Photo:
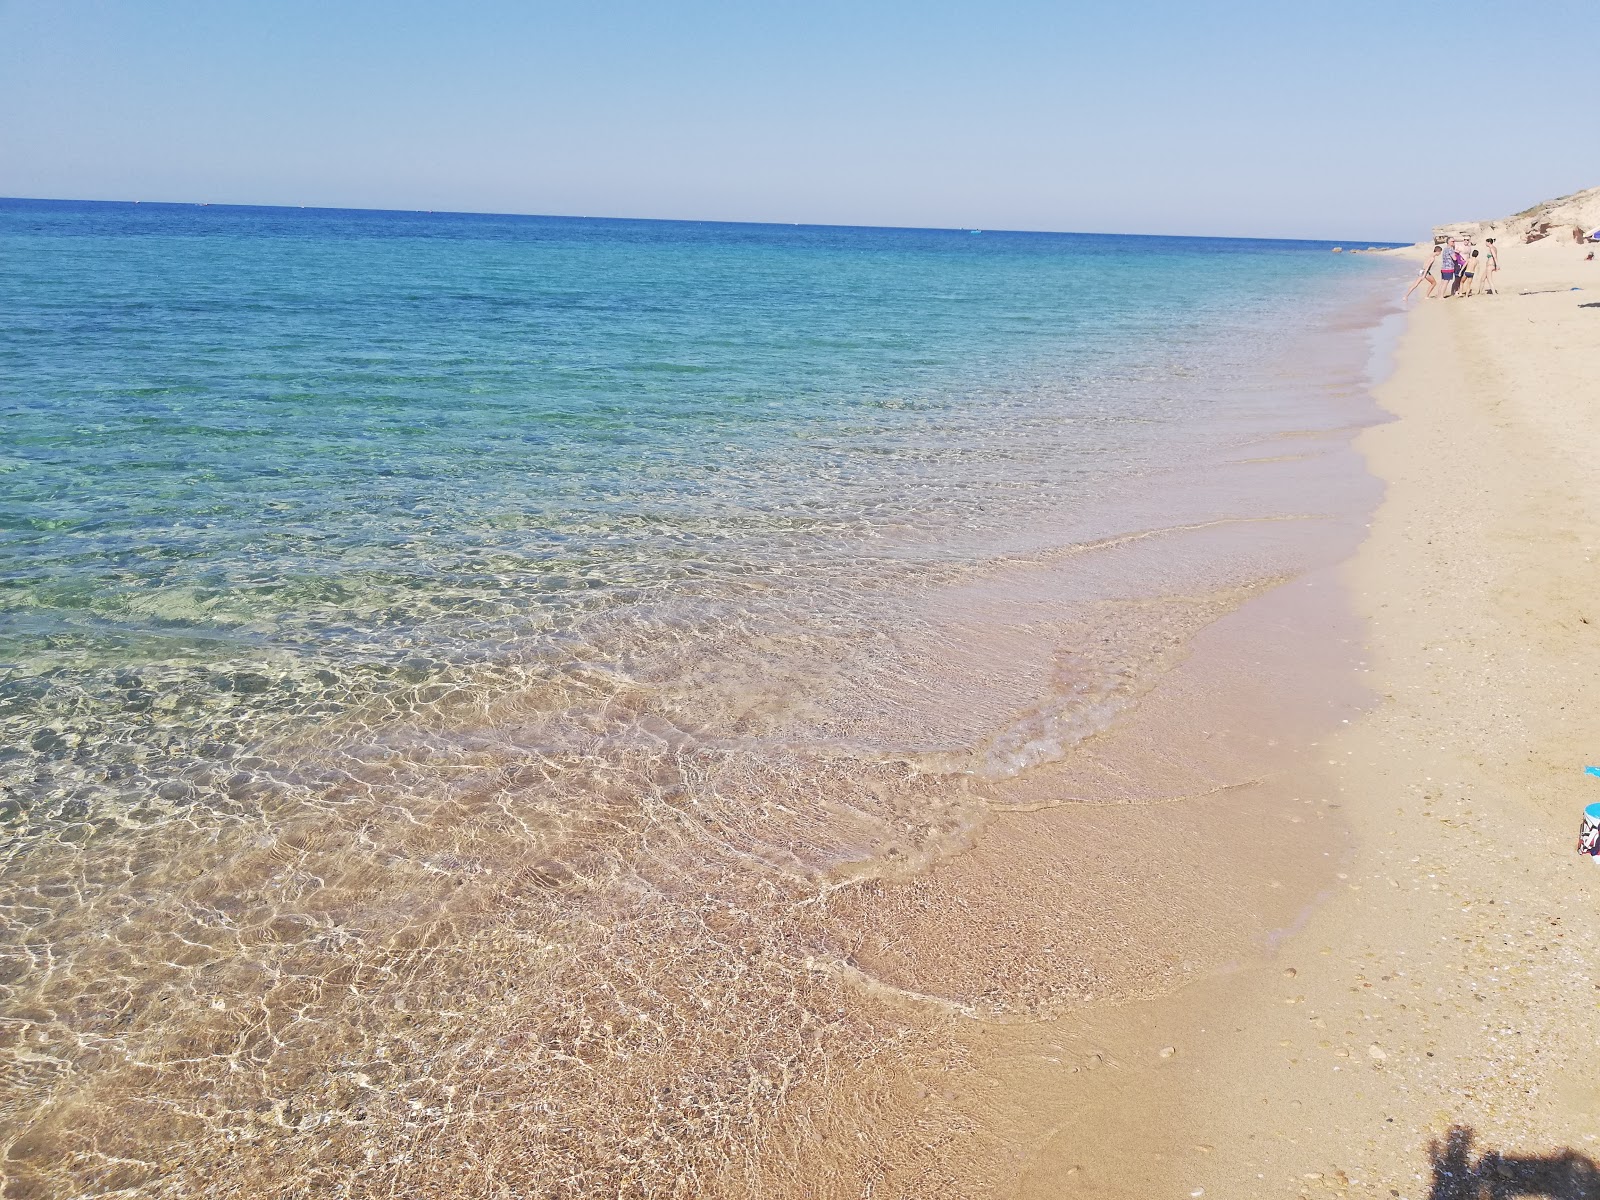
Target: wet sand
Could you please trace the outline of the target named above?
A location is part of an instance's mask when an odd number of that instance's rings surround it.
[[[1581,767],[1600,758],[1600,602],[1595,598],[1600,448],[1600,311],[1579,306],[1600,296],[1600,271],[1568,246],[1509,250],[1498,296],[1423,303],[1411,314],[1392,376],[1377,393],[1397,420],[1366,431],[1357,442],[1388,489],[1361,549],[1339,574],[1364,626],[1361,676],[1376,702],[1311,750],[1301,795],[1304,814],[1350,830],[1321,901],[1270,955],[1209,976],[1164,998],[1088,1010],[1061,1021],[986,1035],[993,1079],[1032,1122],[1017,1197],[1467,1196],[1472,1171],[1544,1193],[1558,1176],[1594,1189],[1600,1148],[1600,1074],[1593,1049],[1600,1006],[1600,869],[1573,851],[1580,807],[1600,794]],[[1050,1058],[1097,1071],[1061,1080]]]
[[[1358,428],[1378,419],[1359,364],[1344,360],[1331,401],[1351,426],[1239,447],[1239,464],[1294,463],[1299,516],[1161,535],[1175,544],[1127,543],[1121,552],[1153,555],[1165,573],[1177,562],[1242,561],[1215,538],[1243,539],[1264,564],[1275,540],[1295,547],[1296,568],[1224,590],[1163,595],[1136,621],[1121,607],[1105,628],[1057,632],[1057,645],[1080,649],[1148,627],[1172,630],[1171,650],[1132,658],[1163,663],[1088,730],[1072,730],[1069,753],[975,785],[986,816],[964,845],[898,873],[831,889],[819,903],[828,949],[815,968],[850,985],[840,998],[861,1026],[899,1031],[862,1058],[858,1072],[797,1097],[768,1136],[764,1160],[796,1162],[798,1175],[764,1178],[760,1194],[808,1196],[1162,1195],[1163,1133],[1175,1124],[1157,1092],[1184,1054],[1150,1014],[1184,1010],[1206,981],[1256,972],[1338,882],[1354,850],[1319,743],[1372,703],[1361,669],[1364,646],[1339,567],[1359,546],[1378,493],[1350,444]],[[1141,572],[1100,552],[1061,571],[1036,568],[991,580],[987,588],[1022,609],[1081,585],[1085,570],[1131,582]],[[998,618],[1008,607],[992,595],[971,598],[972,610]],[[1378,314],[1369,308],[1350,328],[1368,330]],[[972,644],[994,648],[999,642],[976,629]]]

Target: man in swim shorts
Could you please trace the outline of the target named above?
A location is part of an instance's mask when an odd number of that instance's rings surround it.
[[[1447,298],[1453,294],[1456,272],[1456,256],[1454,239],[1450,239],[1442,248],[1442,254],[1440,264],[1440,277],[1441,283],[1440,298]]]

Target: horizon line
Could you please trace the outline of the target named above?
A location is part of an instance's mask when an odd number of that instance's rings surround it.
[[[725,219],[502,212],[489,210],[356,207],[280,204],[250,204],[231,202],[0,196],[0,204],[16,201],[35,203],[138,205],[296,211],[453,216],[475,216],[543,220],[642,222],[690,225],[744,225],[762,227],[816,229],[866,229],[903,232],[984,233],[1053,236],[1092,236],[1276,242],[1337,243],[1386,248],[1406,247],[1417,243],[1389,240],[1194,234],[1169,234],[1082,230],[1036,230],[962,226],[934,226],[817,222],[797,222]]]

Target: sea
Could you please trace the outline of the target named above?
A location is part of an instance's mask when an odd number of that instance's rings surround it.
[[[864,1130],[900,1102],[872,1073],[914,1042],[931,1063],[938,1023],[1092,1004],[1118,988],[1069,969],[1018,995],[870,978],[841,927],[974,844],[995,811],[1037,799],[1182,663],[1196,632],[1346,548],[1373,494],[1348,441],[1378,416],[1365,389],[1374,336],[1399,273],[1392,261],[1324,242],[7,199],[0,203],[0,1105],[5,1195],[777,1195],[811,1169],[819,1130]],[[807,1194],[859,1194],[860,1161],[835,1159]]]

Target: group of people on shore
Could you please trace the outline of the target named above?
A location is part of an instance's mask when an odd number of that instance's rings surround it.
[[[1486,238],[1481,247],[1473,241],[1451,237],[1435,243],[1430,260],[1406,294],[1406,300],[1423,284],[1427,285],[1426,297],[1445,298],[1495,293],[1494,275],[1499,270],[1495,238]]]

